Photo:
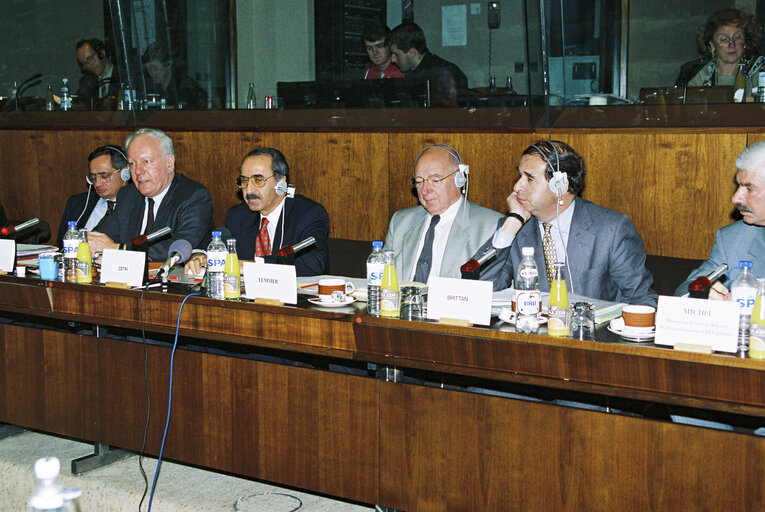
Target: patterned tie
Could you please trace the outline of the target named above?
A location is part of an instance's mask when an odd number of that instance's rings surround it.
[[[143,234],[149,234],[153,231],[154,221],[154,202],[153,198],[148,198],[148,205],[147,220],[145,228]]]
[[[271,243],[269,234],[267,228],[269,222],[266,217],[262,217],[260,230],[255,240],[255,257],[262,257],[271,255]]]
[[[544,232],[543,239],[543,246],[548,284],[551,284],[554,277],[554,264],[558,262],[554,240],[551,231],[552,225],[548,223],[543,223]]]
[[[426,283],[429,277],[432,260],[432,253],[435,228],[440,220],[440,215],[434,215],[431,219],[429,227],[427,232],[425,238],[420,256],[417,262],[416,270],[414,280],[415,282]]]
[[[106,215],[108,215],[112,213],[115,207],[116,202],[113,200],[107,200],[107,210]]]

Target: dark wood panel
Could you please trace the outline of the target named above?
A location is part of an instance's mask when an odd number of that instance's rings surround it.
[[[380,505],[404,510],[431,511],[473,510],[544,511],[571,510],[609,511],[680,510],[759,510],[764,499],[760,476],[765,472],[765,440],[756,437],[543,404],[400,384],[381,383],[380,406],[386,413],[380,416]]]

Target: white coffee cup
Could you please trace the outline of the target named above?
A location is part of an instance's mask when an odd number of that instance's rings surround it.
[[[347,282],[341,278],[328,278],[319,280],[318,285],[319,297],[322,302],[346,302],[346,295],[352,293],[355,289],[355,288],[352,282]]]

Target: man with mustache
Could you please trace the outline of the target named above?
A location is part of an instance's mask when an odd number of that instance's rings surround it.
[[[738,157],[735,163],[737,169],[736,178],[737,188],[731,199],[737,210],[742,214],[742,219],[719,229],[716,234],[716,241],[707,260],[689,275],[687,279],[675,291],[676,296],[688,293],[688,285],[699,276],[706,275],[724,263],[731,269],[737,267],[742,260],[752,261],[754,277],[765,277],[765,222],[765,142],[758,142],[746,148]],[[709,294],[709,299],[722,300],[731,300],[730,290],[718,280],[713,285]]]
[[[274,148],[260,147],[246,154],[241,164],[237,184],[242,192],[244,203],[235,205],[228,210],[226,217],[226,226],[237,241],[237,252],[240,260],[251,260],[255,257],[263,257],[266,262],[272,263],[277,261],[273,255],[279,248],[295,244],[313,236],[317,242],[295,255],[296,275],[301,276],[320,275],[329,271],[327,242],[329,221],[325,208],[315,201],[301,195],[290,197],[287,193],[289,174],[289,167],[283,154]],[[202,266],[206,265],[206,254],[196,251],[186,266],[186,272],[198,274]]]

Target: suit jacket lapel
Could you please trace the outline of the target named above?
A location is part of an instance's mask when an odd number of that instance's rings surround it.
[[[449,277],[445,270],[447,269],[461,266],[471,255],[465,256],[462,249],[466,247],[466,243],[468,239],[468,229],[470,225],[469,216],[469,204],[464,199],[453,221],[452,226],[448,235],[444,253],[442,258],[439,276],[444,277]]]
[[[597,229],[586,202],[576,199],[574,205],[574,209],[567,246],[568,258],[567,270],[568,274],[568,282],[571,283],[571,274],[580,275],[589,268],[591,262],[589,260],[593,250],[597,236]]]
[[[168,190],[161,203],[160,204],[154,221],[156,226],[167,226],[171,224],[170,219],[170,214],[176,211],[174,201],[175,193],[178,187],[177,178],[174,177]]]

